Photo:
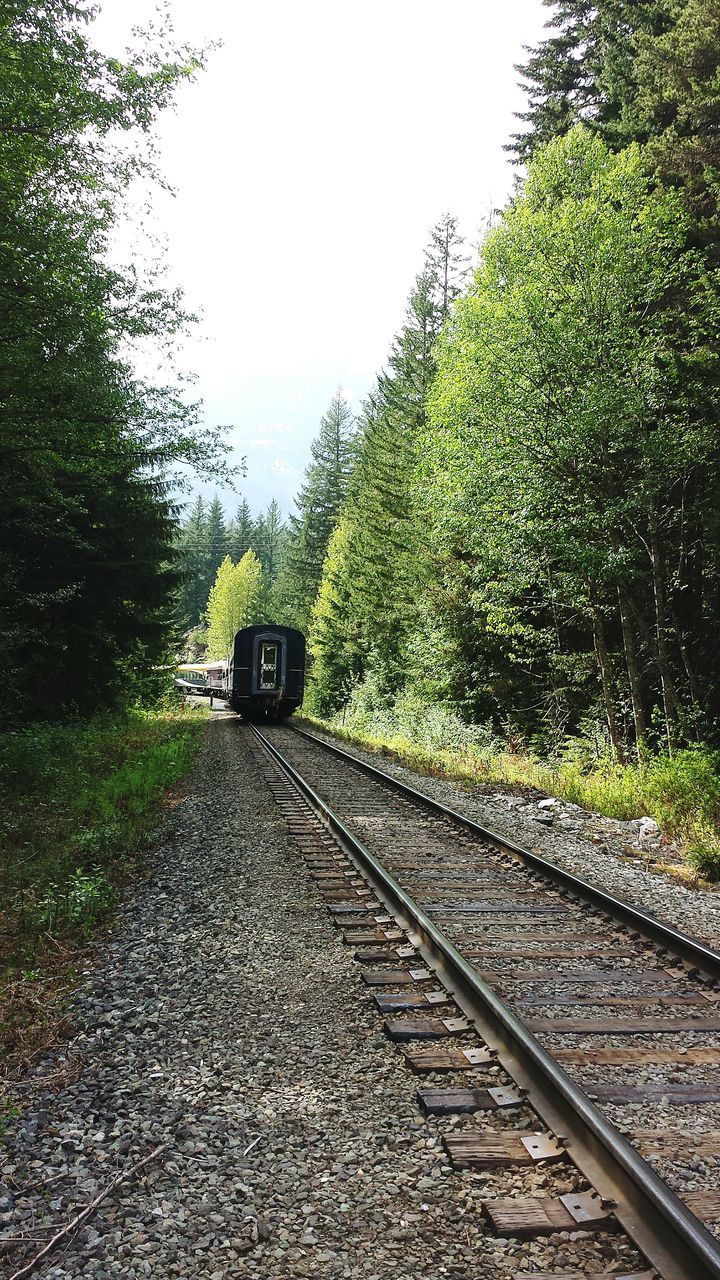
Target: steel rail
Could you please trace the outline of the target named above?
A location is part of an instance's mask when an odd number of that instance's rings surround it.
[[[628,903],[490,829],[463,814],[324,739],[295,725],[287,725],[293,732],[357,767],[383,784],[395,789],[417,803],[437,813],[503,852],[511,854],[533,870],[552,880],[570,893],[588,902],[596,909],[619,920],[632,929],[645,935],[662,950],[672,952],[687,964],[690,971],[697,971],[713,981],[720,981],[720,953],[647,912]]]
[[[528,1102],[555,1136],[563,1141],[573,1163],[613,1211],[624,1230],[664,1280],[720,1280],[720,1243],[683,1203],[548,1052],[376,858],[265,735],[252,725],[253,733],[269,755],[303,795],[404,930],[516,1085],[527,1092]]]

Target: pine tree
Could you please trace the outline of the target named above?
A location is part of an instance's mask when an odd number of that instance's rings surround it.
[[[415,621],[424,570],[424,534],[415,478],[419,441],[425,426],[426,400],[436,369],[434,349],[443,324],[462,286],[467,266],[455,219],[446,214],[432,230],[422,272],[418,275],[408,301],[405,324],[394,340],[387,365],[363,408],[356,464],[345,507],[343,539],[335,552],[332,590],[321,589],[324,603],[313,624],[332,636],[332,612],[341,599],[349,612],[348,628],[354,639],[342,648],[348,664],[343,676],[341,660],[329,657],[320,665],[314,682],[319,706],[322,702],[324,671],[332,672],[333,687],[344,687],[366,665],[372,666],[380,690],[396,690],[404,679],[406,647]],[[312,632],[311,645],[328,650],[319,633]]]
[[[312,461],[305,474],[304,482],[297,499],[298,516],[292,516],[282,581],[277,587],[284,617],[302,629],[307,629],[313,602],[321,580],[323,564],[330,539],[346,494],[355,454],[355,420],[348,405],[338,389],[320,423],[320,430],[311,447]]]
[[[286,527],[280,506],[276,499],[272,499],[265,513],[257,517],[253,542],[253,547],[261,562],[268,583],[272,585],[276,579],[280,566],[286,532]]]
[[[224,511],[220,501],[216,495],[210,504],[207,521],[208,559],[207,572],[210,583],[214,580],[215,575],[227,552],[227,538]]]
[[[178,540],[179,563],[181,581],[178,592],[177,616],[180,627],[185,631],[199,622],[206,604],[209,585],[212,580],[208,570],[210,555],[210,546],[207,514],[203,498],[198,496],[186,522],[181,528]]]
[[[518,117],[529,126],[525,132],[515,135],[509,147],[521,162],[527,162],[539,147],[581,122],[598,131],[608,144],[621,147],[633,140],[646,141],[636,108],[639,90],[637,56],[639,38],[655,38],[672,29],[679,7],[685,0],[568,0],[542,0],[553,11],[547,25],[552,32],[540,46],[530,50],[528,62],[517,68],[529,98],[529,109]]]
[[[237,563],[254,544],[255,523],[248,501],[244,497],[239,505],[235,516],[228,526],[227,535],[227,550],[232,560]]]
[[[143,382],[132,366],[133,343],[140,336],[164,348],[188,323],[179,296],[157,287],[157,273],[124,269],[109,253],[120,210],[119,194],[133,176],[155,177],[141,138],[151,138],[154,117],[171,102],[175,89],[201,66],[191,51],[145,46],[122,61],[105,57],[88,38],[93,7],[67,0],[44,4],[15,0],[3,5],[0,26],[0,310],[3,320],[0,384],[6,488],[0,519],[0,642],[7,680],[4,712],[25,718],[94,712],[126,695],[133,673],[161,664],[168,650],[174,575],[175,510],[163,478],[166,466],[179,460],[206,467],[218,450],[215,433],[198,430],[197,407],[186,404],[180,387]]]

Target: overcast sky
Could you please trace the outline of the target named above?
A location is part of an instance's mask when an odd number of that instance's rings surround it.
[[[243,490],[256,510],[276,495],[286,511],[291,507],[318,423],[338,384],[357,406],[385,359],[391,338],[403,321],[405,300],[420,265],[430,226],[447,210],[457,215],[463,232],[473,245],[491,209],[504,203],[513,186],[513,170],[504,148],[523,103],[512,65],[523,58],[522,45],[537,43],[548,11],[535,0],[273,0],[169,0],[177,37],[194,44],[223,40],[198,80],[180,91],[176,111],[163,114],[158,127],[161,165],[177,195],[155,200],[155,226],[166,241],[171,278],[184,287],[190,307],[203,313],[197,336],[184,352],[211,423],[232,423],[232,445],[249,464]],[[135,24],[147,25],[156,7],[154,0],[105,0],[93,36],[104,50],[122,55]],[[238,499],[225,490],[219,494],[230,511]]]

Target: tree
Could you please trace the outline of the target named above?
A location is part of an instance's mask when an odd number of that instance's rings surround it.
[[[637,41],[637,115],[642,133],[648,138],[647,154],[650,162],[657,165],[662,178],[680,190],[697,226],[696,236],[700,243],[713,246],[712,260],[717,265],[720,234],[720,95],[718,88],[720,73],[720,11],[714,0],[678,0],[672,7],[674,25],[654,38],[642,34]]]
[[[208,554],[207,574],[209,582],[213,581],[215,575],[227,552],[227,538],[224,511],[220,501],[215,495],[208,510],[207,523],[207,532]]]
[[[263,567],[268,583],[273,584],[279,572],[285,543],[287,530],[279,503],[276,499],[272,499],[265,513],[260,515],[257,520],[254,538],[254,547]]]
[[[225,557],[218,569],[208,600],[206,615],[208,626],[208,656],[210,660],[225,658],[229,652],[235,634],[240,629],[260,621],[259,607],[262,596],[262,567],[255,553],[250,549],[237,564],[233,564],[229,557]]]
[[[175,510],[169,496],[166,468],[179,458],[220,473],[216,433],[198,429],[198,407],[187,403],[177,383],[153,385],[135,375],[128,355],[136,338],[167,344],[189,321],[178,293],[167,293],[155,276],[108,266],[118,193],[137,172],[153,173],[139,146],[118,147],[114,140],[123,133],[149,137],[155,114],[170,102],[178,84],[195,73],[202,61],[189,51],[145,47],[124,62],[102,56],[84,33],[93,11],[71,0],[45,5],[29,0],[6,4],[0,38],[0,179],[4,191],[0,217],[0,306],[5,320],[0,348],[0,409],[8,490],[2,518],[3,558],[0,567],[0,637],[8,682],[7,708],[12,714],[52,716],[95,709],[115,701],[128,687],[129,673],[162,660],[167,643],[177,577],[174,567]]]
[[[338,389],[320,423],[319,433],[311,445],[312,459],[296,502],[299,514],[291,517],[290,532],[283,571],[283,579],[278,588],[284,615],[302,630],[307,630],[311,609],[321,578],[323,565],[330,538],[345,496],[354,458],[355,444],[355,423],[351,410]]]
[[[201,617],[205,607],[211,579],[208,569],[210,558],[210,544],[208,532],[208,522],[204,500],[199,495],[191,509],[187,522],[181,528],[178,539],[179,566],[181,574],[177,610],[179,624],[184,631],[196,625]]]
[[[253,545],[255,533],[255,522],[247,499],[243,498],[238,507],[235,517],[230,523],[227,532],[227,546],[229,555],[234,562],[238,562]]]
[[[542,0],[553,11],[547,25],[552,32],[538,48],[529,50],[528,63],[517,68],[529,100],[528,110],[519,116],[530,128],[514,137],[509,148],[525,163],[547,142],[568,132],[578,122],[598,131],[609,145],[621,147],[634,140],[645,141],[639,132],[635,106],[638,94],[637,40],[640,35],[652,39],[671,30],[682,0],[578,0]]]
[[[513,656],[519,670],[530,668],[541,687],[560,671],[567,682],[583,645],[594,654],[608,729],[619,755],[624,750],[623,695],[628,692],[639,746],[653,717],[659,717],[670,742],[693,731],[695,691],[711,679],[710,649],[690,651],[673,616],[673,601],[692,589],[686,568],[675,577],[694,540],[689,530],[705,508],[716,509],[718,428],[696,421],[688,392],[698,361],[697,340],[713,329],[716,306],[706,295],[702,262],[685,251],[688,218],[678,194],[654,189],[637,145],[615,156],[583,127],[577,127],[536,155],[525,189],[487,240],[470,294],[459,303],[440,345],[439,372],[425,446],[438,557],[455,558],[476,619],[475,628]],[[696,324],[689,348],[682,345],[675,300],[695,296]],[[699,504],[698,476],[706,477]],[[525,696],[524,675],[515,690]]]
[[[418,599],[424,574],[424,533],[419,513],[416,474],[419,444],[425,424],[426,401],[435,373],[434,347],[443,324],[463,282],[465,261],[455,219],[446,214],[432,231],[423,266],[408,299],[405,324],[393,341],[386,369],[381,372],[375,388],[363,406],[356,460],[343,512],[342,554],[333,565],[334,585],[331,591],[319,588],[325,604],[312,625],[322,627],[317,636],[311,630],[311,647],[328,649],[321,635],[332,630],[330,615],[334,601],[343,600],[349,612],[351,641],[333,661],[334,672],[344,653],[348,661],[344,675],[333,676],[333,687],[345,688],[372,663],[380,690],[397,690],[405,677],[406,647],[417,620]],[[314,681],[317,698],[325,697],[322,683],[327,664],[319,663]]]

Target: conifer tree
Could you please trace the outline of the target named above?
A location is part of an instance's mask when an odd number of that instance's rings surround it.
[[[178,593],[177,615],[180,626],[184,631],[198,623],[206,604],[209,584],[212,580],[209,570],[210,548],[206,507],[202,496],[198,496],[191,510],[186,523],[182,526],[178,540],[179,566],[181,577]]]
[[[528,62],[517,68],[529,98],[529,108],[518,117],[529,126],[524,133],[516,134],[510,147],[522,162],[527,162],[539,147],[581,122],[599,133],[609,145],[621,147],[634,140],[645,141],[648,136],[637,109],[640,87],[637,54],[642,40],[652,41],[672,29],[685,0],[542,0],[552,12],[547,25],[551,33],[537,48],[529,50]]]
[[[272,499],[265,513],[258,516],[255,527],[253,546],[260,560],[269,585],[273,584],[279,571],[286,534],[286,526],[282,516],[280,505],[276,499]]]
[[[313,602],[321,580],[323,564],[332,532],[345,497],[355,454],[355,419],[339,388],[321,421],[319,432],[311,447],[312,459],[296,502],[298,515],[292,517],[282,577],[278,590],[283,617],[303,630],[307,629]]]
[[[216,495],[209,506],[207,518],[207,532],[208,554],[207,575],[209,582],[213,581],[215,575],[227,552],[227,536],[223,506]]]
[[[173,569],[175,524],[165,469],[177,459],[218,471],[216,434],[198,430],[198,410],[184,400],[181,388],[144,382],[131,366],[132,345],[138,336],[164,346],[188,321],[178,294],[164,291],[152,270],[143,276],[109,259],[119,209],[118,194],[138,174],[155,177],[141,139],[150,138],[155,115],[170,103],[177,85],[195,73],[202,61],[189,50],[145,46],[122,61],[104,56],[91,41],[92,7],[66,0],[45,4],[16,0],[4,5],[0,25],[0,311],[4,317],[0,379],[6,483],[0,530],[0,641],[7,679],[5,710],[26,717],[37,712],[45,718],[96,710],[123,697],[131,671],[151,668],[165,657],[176,576]]]
[[[388,361],[363,409],[356,464],[345,505],[343,539],[334,549],[333,590],[324,592],[323,608],[316,614],[310,645],[330,652],[323,636],[331,633],[333,601],[345,600],[351,616],[347,642],[342,648],[348,665],[344,676],[336,657],[319,665],[314,684],[319,699],[323,698],[323,672],[332,670],[334,688],[346,687],[348,678],[371,664],[380,689],[397,690],[404,677],[404,653],[414,621],[424,573],[424,537],[415,476],[418,446],[425,423],[426,400],[435,372],[435,344],[447,314],[462,287],[467,265],[455,219],[446,214],[432,230],[422,272],[418,275],[408,301],[405,324],[394,340]]]
[[[233,561],[238,563],[253,544],[255,529],[255,522],[249,504],[244,497],[238,507],[235,517],[230,523],[227,532],[227,551]]]

